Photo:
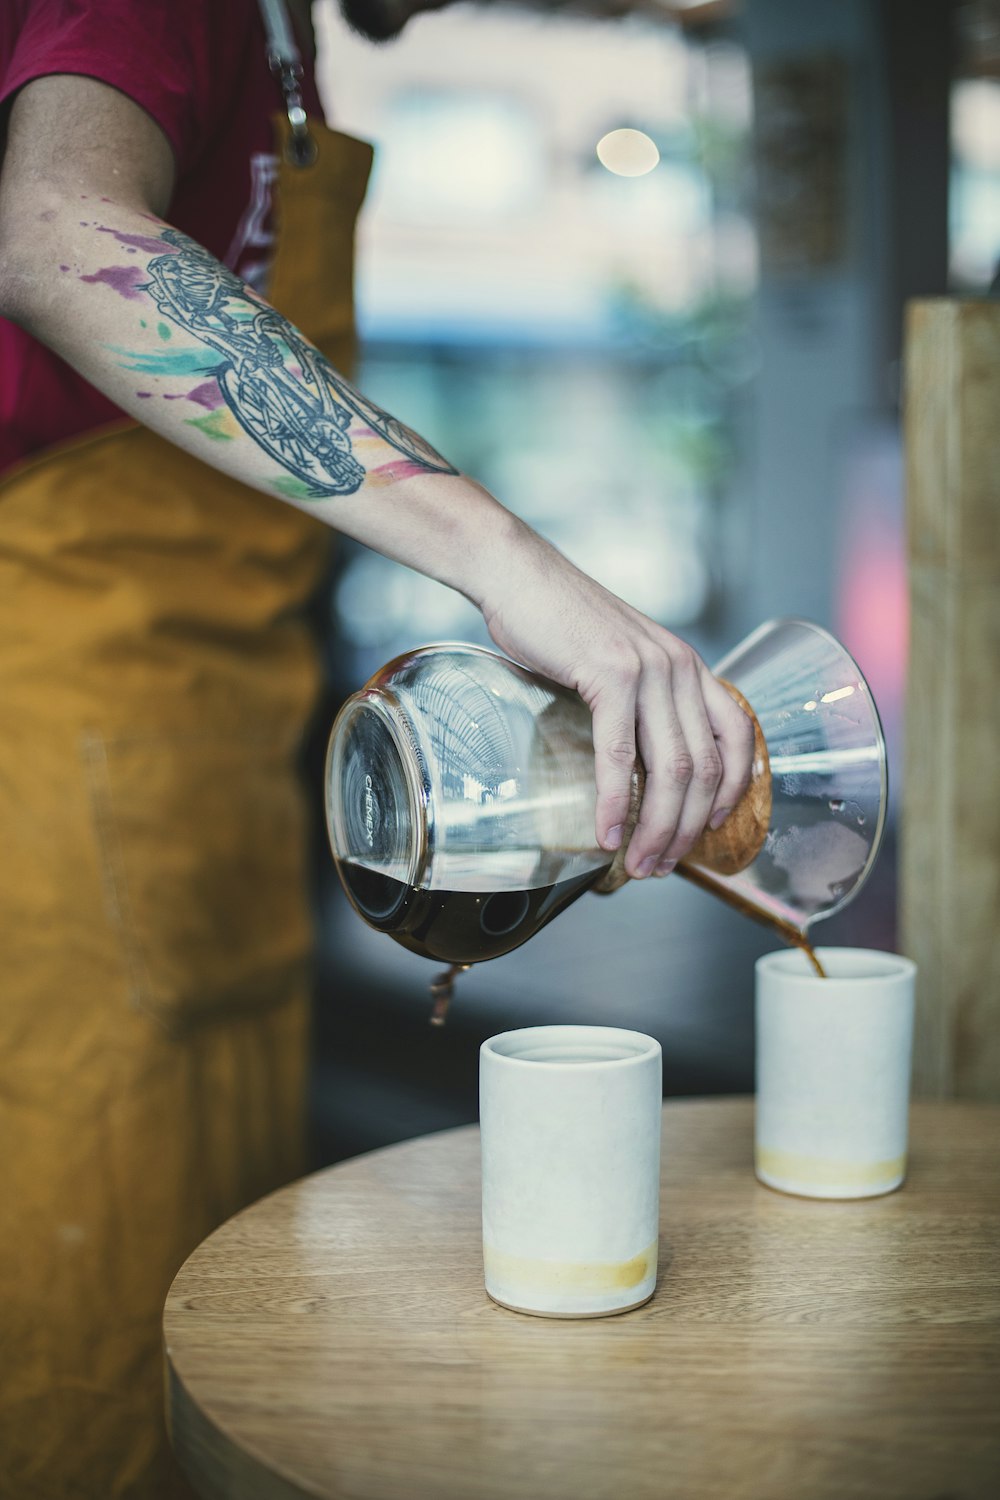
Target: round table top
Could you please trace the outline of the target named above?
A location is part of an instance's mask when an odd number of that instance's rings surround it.
[[[993,1500],[1000,1491],[1000,1174],[996,1168],[1000,1107],[921,1102],[912,1107],[909,1180],[895,1195],[862,1201],[828,1202],[785,1197],[756,1183],[752,1167],[752,1099],[676,1101],[664,1105],[660,1276],[653,1300],[636,1311],[602,1320],[554,1321],[521,1315],[492,1304],[482,1288],[478,1129],[465,1127],[386,1148],[327,1169],[270,1196],[223,1225],[186,1261],[164,1310],[169,1419],[176,1455],[205,1497],[327,1497],[338,1500],[762,1500],[876,1497],[880,1500]]]

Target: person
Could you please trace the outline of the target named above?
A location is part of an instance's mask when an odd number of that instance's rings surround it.
[[[495,643],[522,663],[580,692],[593,714],[599,843],[609,851],[621,843],[636,756],[647,772],[642,809],[626,857],[630,875],[663,874],[737,802],[748,779],[752,737],[747,719],[689,646],[584,575],[486,490],[350,384],[352,232],[371,162],[371,148],[325,126],[309,65],[301,71],[283,7],[274,0],[9,0],[0,13],[3,162],[0,178],[0,790],[4,844],[0,883],[4,978],[0,999],[0,1125],[5,1173],[0,1261],[5,1357],[0,1419],[0,1494],[24,1500],[164,1496],[185,1491],[166,1454],[161,1415],[159,1315],[170,1280],[194,1245],[229,1214],[300,1172],[311,936],[304,875],[306,823],[295,758],[318,688],[317,650],[302,610],[324,575],[327,539],[338,530],[461,591],[480,609]],[[395,33],[427,0],[348,0],[349,19],[374,37]],[[292,5],[302,37],[309,5]]]

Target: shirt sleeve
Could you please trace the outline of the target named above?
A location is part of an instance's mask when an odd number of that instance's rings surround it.
[[[175,155],[179,174],[189,169],[214,131],[235,85],[234,69],[246,46],[248,28],[256,22],[255,0],[30,0],[0,81],[0,107],[31,80],[58,73],[87,76],[118,89],[144,109],[163,130]]]

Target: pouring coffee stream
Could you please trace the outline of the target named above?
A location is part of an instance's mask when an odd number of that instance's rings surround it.
[[[706,829],[687,857],[676,865],[676,873],[750,917],[771,927],[787,944],[801,948],[819,977],[827,977],[803,929],[751,903],[717,877],[736,874],[748,867],[761,851],[768,834],[772,809],[771,775],[767,746],[759,721],[742,693],[728,680],[719,678],[753,723],[754,733],[751,779],[744,796],[718,830]],[[626,883],[625,860],[630,836],[638,820],[644,788],[644,769],[638,762],[632,777],[632,792],[622,845],[605,875],[593,887],[598,894],[610,894]]]
[[[464,968],[519,947],[588,889],[606,893],[625,883],[624,846],[613,859],[595,843],[595,792],[590,711],[577,695],[482,647],[453,643],[420,648],[389,663],[344,705],[332,729],[327,763],[326,802],[331,846],[346,894],[366,922],[412,950],[453,966],[434,980],[434,1022],[443,1020],[454,977]],[[755,723],[754,771],[747,793],[719,830],[707,830],[675,871],[810,953],[809,926],[841,909],[860,889],[877,855],[886,811],[886,764],[881,728],[866,682],[846,650],[822,628],[796,619],[762,625],[714,669]],[[641,801],[642,769],[634,776],[632,826]]]
[[[772,915],[766,915],[722,884],[714,881],[711,876],[696,866],[687,866],[682,863],[677,866],[676,872],[691,882],[722,900],[744,915],[773,928],[786,943],[802,950],[818,977],[826,979],[826,974],[818,957],[804,932],[792,924]]]

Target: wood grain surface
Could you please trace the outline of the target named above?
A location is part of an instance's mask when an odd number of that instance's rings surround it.
[[[1000,1107],[930,1100],[913,1106],[909,1180],[895,1195],[859,1202],[813,1202],[772,1193],[753,1179],[751,1099],[670,1102],[664,1109],[660,1279],[652,1302],[621,1317],[581,1322],[548,1321],[505,1311],[488,1300],[481,1284],[478,1130],[468,1127],[405,1143],[338,1165],[279,1192],[226,1223],[193,1254],[176,1279],[164,1313],[169,1415],[176,1454],[202,1495],[250,1500],[310,1496],[355,1500],[844,1500],[994,1500],[1000,1492]]]
[[[932,1096],[1000,1100],[1000,779],[997,768],[1000,739],[1000,429],[1000,301],[941,299],[911,304],[906,322],[905,427],[910,636],[904,776],[900,833],[900,924],[902,949],[918,963],[914,1090]]]

